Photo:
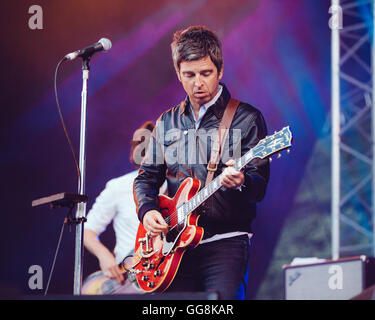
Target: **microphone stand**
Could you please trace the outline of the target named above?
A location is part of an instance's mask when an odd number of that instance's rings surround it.
[[[91,54],[81,56],[83,60],[82,67],[82,77],[83,81],[81,97],[81,112],[80,135],[80,145],[79,162],[80,178],[78,192],[81,196],[85,194],[85,180],[86,158],[86,126],[87,104],[87,81],[89,77],[90,64]],[[75,249],[74,283],[73,291],[74,295],[81,295],[83,263],[83,254],[84,250],[83,243],[84,222],[86,221],[86,202],[77,203],[76,217],[75,222],[76,226]]]
[[[69,207],[69,212],[67,217],[64,221],[64,224],[75,225],[75,254],[73,291],[74,295],[81,295],[82,281],[84,242],[83,243],[84,233],[84,223],[86,220],[86,203],[88,198],[85,194],[85,181],[86,159],[86,126],[87,104],[87,84],[89,77],[90,63],[91,57],[96,51],[90,51],[85,54],[80,56],[83,60],[82,67],[82,77],[83,81],[81,97],[81,111],[80,134],[79,172],[78,187],[78,194],[73,194],[65,192],[34,200],[32,202],[33,207],[41,205],[50,204],[51,208]],[[72,217],[73,208],[77,204],[75,217]],[[72,60],[65,57],[59,64],[63,61],[68,60]],[[54,267],[55,259],[51,271],[51,276]]]

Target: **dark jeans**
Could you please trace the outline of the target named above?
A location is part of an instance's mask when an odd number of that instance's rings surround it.
[[[247,235],[240,235],[242,236],[233,237],[203,244],[193,249],[189,249],[185,252],[175,278],[166,292],[186,292],[215,291],[219,293],[219,298],[225,300],[244,299],[246,294],[246,288],[248,275],[249,259],[249,240]]]

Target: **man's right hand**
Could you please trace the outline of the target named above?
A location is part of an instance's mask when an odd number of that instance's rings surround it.
[[[156,236],[160,234],[161,233],[167,233],[169,228],[168,224],[167,224],[159,211],[155,210],[150,210],[145,214],[143,219],[143,223],[142,223],[144,227],[151,235],[152,236]]]
[[[104,251],[98,258],[100,267],[104,274],[105,275],[113,279],[116,279],[119,284],[122,284],[124,281],[124,275],[122,274],[118,265],[116,262],[115,257],[109,252],[104,253]]]

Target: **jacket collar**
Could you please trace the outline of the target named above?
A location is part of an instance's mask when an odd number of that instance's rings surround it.
[[[222,118],[224,111],[231,97],[229,92],[224,83],[219,83],[224,87],[220,96],[217,100],[209,109],[212,110],[216,117],[220,119]],[[190,106],[190,101],[188,96],[187,95],[185,99],[180,105],[180,114],[184,113],[187,114],[190,112],[189,104]]]

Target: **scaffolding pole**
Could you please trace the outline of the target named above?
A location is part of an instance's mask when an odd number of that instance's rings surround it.
[[[332,141],[331,164],[331,178],[332,182],[331,187],[332,188],[331,217],[332,222],[331,227],[331,243],[332,241],[331,249],[332,259],[338,259],[340,254],[339,252],[340,242],[340,39],[339,28],[331,25],[331,78],[332,76],[331,85],[332,94],[331,99],[332,112],[331,113]],[[339,7],[339,0],[332,0],[332,4],[331,8]]]
[[[371,47],[371,64],[373,72],[372,73],[372,113],[371,111],[372,119],[371,125],[372,131],[372,197],[371,201],[372,205],[372,226],[373,236],[372,247],[373,251],[372,253],[375,258],[375,93],[375,71],[374,73],[375,67],[375,47],[374,43],[375,27],[375,0],[372,0],[372,36],[370,37]]]
[[[332,142],[331,151],[331,247],[332,259],[338,259],[342,253],[363,254],[365,249],[375,257],[375,128],[375,63],[375,50],[373,38],[375,31],[375,0],[352,0],[345,1],[331,0],[331,6],[329,11],[335,21],[330,21],[331,33],[331,135]],[[343,226],[350,228],[351,238],[346,240],[347,234],[342,233]],[[344,17],[348,18],[348,23],[344,23]],[[355,231],[359,236],[353,237]],[[360,242],[355,244],[354,239]]]

